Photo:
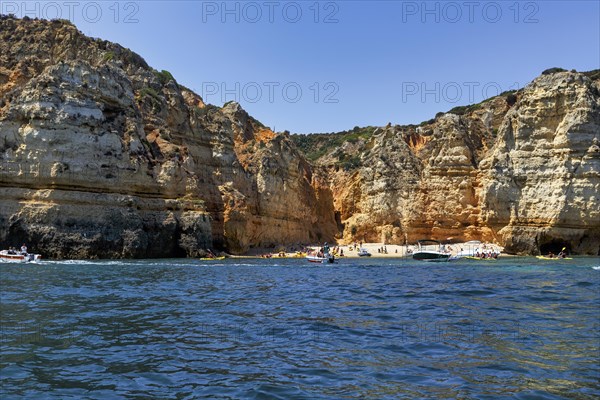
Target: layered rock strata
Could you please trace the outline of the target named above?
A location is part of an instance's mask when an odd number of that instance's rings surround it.
[[[209,247],[241,254],[251,248],[323,242],[337,238],[340,242],[371,241],[402,244],[425,238],[455,241],[478,240],[494,241],[513,253],[534,254],[564,247],[577,254],[600,253],[600,147],[600,74],[550,69],[517,93],[506,93],[473,106],[459,107],[420,125],[358,128],[349,133],[306,137],[273,132],[232,102],[219,108],[205,103],[198,95],[178,83],[169,72],[153,70],[140,56],[114,43],[86,37],[67,21],[46,21],[0,17],[0,247],[18,246],[24,241],[48,257],[64,258],[200,256]]]
[[[335,209],[341,216],[343,230],[340,235],[344,242],[371,241],[401,244],[427,238],[449,241],[483,240],[499,243],[512,253],[527,254],[559,250],[565,247],[577,254],[599,254],[600,248],[600,163],[597,144],[600,137],[600,81],[597,72],[583,73],[562,71],[545,73],[519,92],[503,94],[477,105],[438,115],[435,119],[417,126],[388,126],[376,129],[373,134],[358,140],[352,132],[344,134],[353,139],[317,158],[315,162],[320,168],[317,173],[328,178],[334,194]],[[307,147],[320,147],[319,138]],[[296,141],[306,146],[306,139],[295,137]],[[349,159],[359,160],[352,164],[338,162]]]
[[[138,55],[118,45],[85,37],[70,23],[63,21],[18,20],[4,17],[0,21],[0,197],[0,242],[6,246],[28,242],[46,256],[61,258],[199,256],[209,247],[240,253],[253,246],[267,246],[332,239],[336,228],[332,206],[319,200],[328,189],[313,187],[312,168],[297,151],[287,135],[274,133],[252,118],[238,104],[230,103],[221,108],[205,104],[199,96],[177,83],[169,73],[155,71]]]

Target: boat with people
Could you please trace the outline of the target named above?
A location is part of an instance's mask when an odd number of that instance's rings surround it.
[[[328,263],[335,263],[335,256],[331,253],[329,245],[326,242],[323,247],[316,251],[309,252],[306,257],[308,262],[325,264]]]
[[[12,247],[7,250],[0,251],[0,261],[4,262],[19,263],[35,262],[41,260],[42,256],[40,254],[28,253],[27,248],[24,244],[20,251]]]
[[[436,240],[423,239],[418,241],[417,242],[417,250],[413,252],[412,256],[414,260],[422,261],[435,262],[444,262],[449,261],[451,254],[440,242]]]
[[[199,258],[200,261],[206,261],[223,260],[226,258],[224,254],[219,256],[214,252],[210,249],[205,249],[204,252],[204,256]]]
[[[458,252],[449,259],[454,260],[464,259],[468,260],[496,260],[501,253],[501,249],[491,244],[485,244],[480,241],[476,240],[472,240],[465,243],[459,246]]]
[[[479,253],[479,249],[483,246],[482,242],[478,240],[472,240],[468,241],[461,245],[459,250],[453,258],[471,258],[471,257],[475,258],[477,253]]]
[[[326,257],[321,257],[314,255],[307,255],[306,258],[308,262],[316,263],[320,263],[324,264],[329,263],[335,263],[335,256],[331,255],[329,255]]]
[[[537,259],[546,260],[572,260],[572,258],[568,257],[567,256],[566,247],[563,247],[561,251],[556,255],[550,251],[547,255],[543,256],[545,255],[536,256]]]

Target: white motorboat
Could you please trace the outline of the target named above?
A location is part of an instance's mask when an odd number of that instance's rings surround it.
[[[320,251],[315,252],[311,252],[306,256],[307,261],[315,263],[335,263],[335,256],[330,252],[330,248],[326,242],[323,247],[318,250]]]
[[[330,254],[327,254],[323,256],[311,255],[306,256],[307,261],[315,263],[324,263],[322,264],[329,263],[334,263],[335,261],[335,256],[334,256]]]
[[[460,246],[459,251],[451,258],[452,260],[465,259],[496,259],[501,253],[501,249],[494,245],[486,244],[482,244],[482,242],[476,240],[472,240],[467,242]]]
[[[361,247],[358,253],[358,256],[361,257],[369,257],[372,255],[366,249],[362,248]]]
[[[41,260],[42,256],[38,254],[28,253],[22,253],[14,251],[6,250],[2,250],[0,253],[0,261],[5,262],[19,263],[30,262],[35,262]]]
[[[468,257],[475,257],[476,253],[478,253],[479,249],[482,245],[481,241],[473,240],[465,243],[460,247],[460,249],[454,257],[456,259]]]
[[[414,260],[434,262],[445,262],[450,260],[451,253],[445,250],[445,249],[439,241],[433,240],[419,240],[417,243],[418,249],[412,255]]]

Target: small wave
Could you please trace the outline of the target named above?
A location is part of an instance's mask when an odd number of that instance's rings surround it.
[[[102,264],[103,266],[114,265],[124,265],[128,263],[124,261],[115,261],[93,260],[54,260],[50,261],[46,260],[43,260],[38,263],[44,265],[48,264],[49,265],[95,265]]]
[[[446,295],[454,296],[454,295],[467,297],[474,296],[482,296],[495,295],[495,291],[483,289],[459,290],[450,290],[444,289],[442,290],[436,290],[432,292],[433,294]]]
[[[86,260],[57,260],[47,261],[45,260],[40,263],[47,264],[60,264],[75,265],[73,264],[80,265],[87,265],[96,264],[99,262],[95,262]]]
[[[600,266],[596,266],[591,268],[595,269],[593,270],[600,270]]]
[[[219,267],[230,266],[237,267],[244,266],[254,267],[258,267],[262,266],[257,264],[243,263],[217,263],[210,261],[206,262],[203,262],[190,264],[188,264],[192,266],[209,267]],[[275,266],[281,266],[279,265],[272,265]]]

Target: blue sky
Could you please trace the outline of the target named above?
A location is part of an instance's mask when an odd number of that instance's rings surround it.
[[[85,34],[119,43],[139,53],[156,69],[170,71],[179,82],[201,94],[207,102],[219,105],[235,99],[252,115],[275,130],[300,133],[341,131],[356,126],[418,123],[455,106],[474,103],[503,91],[523,87],[544,70],[555,66],[582,71],[600,68],[600,1],[314,1],[75,1],[29,2],[0,0],[0,11],[14,11],[18,15],[70,18]]]

